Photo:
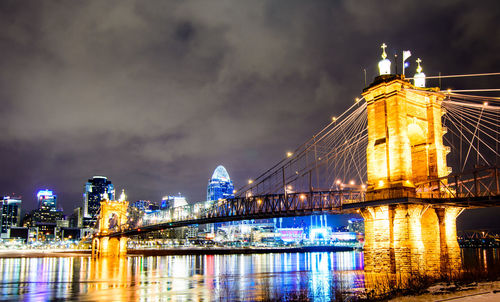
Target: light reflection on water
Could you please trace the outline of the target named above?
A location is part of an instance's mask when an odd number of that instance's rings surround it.
[[[362,252],[347,252],[253,254],[249,255],[209,255],[163,256],[90,259],[90,257],[0,258],[0,284],[1,300],[49,301],[54,300],[103,301],[219,301],[264,300],[285,295],[290,292],[305,291],[316,301],[330,301],[333,297],[332,289],[336,287],[362,289],[365,285]],[[481,250],[472,250],[464,260],[465,264],[499,263],[499,250],[490,249],[485,252]]]
[[[287,253],[273,254],[164,256],[91,259],[90,257],[0,258],[0,270],[2,277],[0,284],[1,300],[46,301],[64,299],[88,301],[102,300],[115,301],[162,301],[261,300],[288,292],[306,289],[313,296],[322,297],[329,301],[332,280],[338,280],[350,287],[363,287],[363,269],[362,252],[333,252],[331,253]]]

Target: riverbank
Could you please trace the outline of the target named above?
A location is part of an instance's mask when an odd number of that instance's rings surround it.
[[[220,247],[183,247],[160,249],[132,249],[128,250],[128,256],[155,256],[178,255],[208,255],[247,254],[285,253],[327,252],[351,251],[355,249],[348,247],[320,246],[308,246],[306,247],[268,247],[270,248],[262,247],[234,248]],[[25,250],[0,250],[0,258],[15,258],[60,257],[70,257],[87,256],[91,254],[91,250],[76,250],[70,249],[66,250],[62,249],[52,250],[47,250],[27,249]]]
[[[347,247],[323,246],[306,246],[304,247],[258,247],[238,248],[216,247],[192,247],[160,249],[134,249],[128,250],[128,255],[158,256],[169,255],[204,255],[227,254],[254,254],[277,253],[295,253],[318,252],[330,252],[349,251],[353,251],[355,248]]]
[[[489,282],[476,282],[462,285],[441,283],[436,284],[426,289],[427,293],[415,296],[407,296],[394,298],[388,301],[401,302],[440,301],[500,301],[500,281],[491,281]]]
[[[28,249],[25,250],[21,249],[16,250],[0,250],[0,258],[30,258],[53,257],[70,257],[87,256],[91,254],[91,250],[79,250],[67,249],[69,250],[63,249],[46,250]]]

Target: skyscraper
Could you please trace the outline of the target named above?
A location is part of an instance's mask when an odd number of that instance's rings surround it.
[[[10,238],[10,228],[19,226],[20,224],[21,201],[21,197],[16,197],[4,196],[2,200],[0,200],[0,228],[1,238]]]
[[[38,240],[50,240],[55,239],[56,233],[57,221],[64,219],[62,210],[56,208],[57,202],[56,204],[57,196],[53,192],[53,191],[45,189],[46,190],[39,190],[37,193],[38,209],[35,209],[24,218],[24,226],[36,228]]]
[[[84,209],[83,217],[92,220],[96,220],[99,211],[100,205],[101,200],[115,200],[115,192],[113,184],[106,177],[102,176],[95,176],[88,180],[85,186],[84,199]]]
[[[207,190],[207,200],[212,200],[225,199],[234,197],[233,189],[234,191],[234,186],[225,168],[220,164],[215,170],[211,178],[208,183]]]
[[[56,208],[56,204],[57,196],[53,194],[53,191],[49,190],[45,189],[47,190],[39,190],[37,194],[38,206],[39,209],[44,210],[55,210]]]
[[[45,189],[46,190],[39,190],[37,193],[38,208],[33,213],[33,218],[35,222],[40,223],[48,223],[52,224],[57,222],[55,221],[62,219],[63,215],[62,210],[56,209],[57,201],[57,195],[54,194],[53,191]]]

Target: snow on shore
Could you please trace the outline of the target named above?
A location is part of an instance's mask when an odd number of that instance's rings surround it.
[[[428,293],[422,295],[399,297],[389,300],[391,301],[403,302],[418,301],[436,301],[434,302],[443,301],[475,301],[479,302],[488,301],[500,301],[500,281],[496,281],[492,282],[485,282],[475,283],[459,286],[452,284],[439,283],[428,288]]]

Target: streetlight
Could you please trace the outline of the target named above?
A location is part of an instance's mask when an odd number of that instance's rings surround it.
[[[288,158],[292,156],[294,154],[291,152],[287,152],[286,155]]]

